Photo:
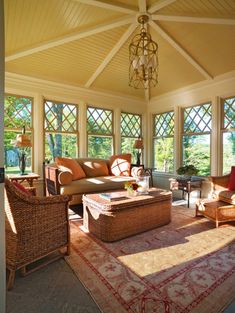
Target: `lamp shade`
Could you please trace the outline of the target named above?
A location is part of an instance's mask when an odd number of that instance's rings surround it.
[[[31,141],[28,135],[26,134],[17,134],[16,140],[13,142],[16,147],[30,147],[32,146]]]
[[[139,139],[135,140],[133,147],[133,148],[138,149],[143,149],[143,143],[142,139]]]

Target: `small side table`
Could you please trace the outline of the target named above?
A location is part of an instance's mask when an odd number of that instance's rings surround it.
[[[33,184],[34,180],[38,180],[40,177],[40,175],[34,173],[30,173],[26,175],[14,174],[7,174],[8,179],[13,182],[15,182],[13,181],[21,183],[25,181],[26,181],[31,189],[35,188],[34,187]],[[34,191],[32,191],[36,196],[36,187]]]
[[[192,180],[191,180],[181,179],[183,180],[171,178],[169,179],[170,183],[170,189],[171,191],[176,190],[181,190],[182,192],[182,196],[184,199],[184,193],[187,193],[188,197],[188,207],[189,209],[190,197],[190,193],[195,190],[199,191],[200,193],[200,199],[201,197],[202,186],[202,182],[204,179],[199,178]]]

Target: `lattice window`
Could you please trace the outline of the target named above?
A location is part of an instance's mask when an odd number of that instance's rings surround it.
[[[22,129],[23,125],[27,129],[31,129],[32,127],[32,98],[21,96],[10,95],[6,95],[5,99],[4,112],[4,127],[10,129]]]
[[[187,108],[184,111],[184,133],[201,133],[210,132],[211,130],[212,115],[211,110],[211,104],[210,103]]]
[[[121,136],[126,137],[136,138],[141,137],[141,115],[135,114],[121,112]]]
[[[222,121],[221,125],[222,125],[221,131],[222,135],[222,149],[223,169],[223,174],[225,174],[230,173],[231,169],[231,165],[235,165],[235,97],[231,97],[222,100],[222,108],[221,113]]]
[[[33,99],[29,97],[16,95],[7,94],[5,97],[4,108],[4,146],[5,154],[4,152],[5,160],[5,167],[6,173],[20,173],[19,164],[19,157],[22,151],[22,148],[16,147],[14,143],[18,134],[22,133],[23,127],[25,127],[26,132],[32,139],[33,125],[32,115],[33,105]],[[24,147],[24,151],[27,157],[26,160],[26,173],[32,171],[32,148],[28,147]]]
[[[44,119],[45,141],[45,159],[50,162],[54,160],[56,156],[73,157],[78,157],[78,110],[77,105],[60,102],[55,101],[45,100],[44,105]]]
[[[113,133],[113,113],[111,110],[88,107],[87,110],[87,130],[88,134],[105,135],[112,135]]]
[[[46,131],[65,132],[76,132],[77,130],[77,106],[73,104],[68,104],[57,102],[45,101],[45,129]]]
[[[235,128],[235,97],[230,98],[224,99],[223,104],[223,128],[226,129],[230,129]]]
[[[158,171],[163,172],[172,173],[174,168],[174,164],[173,160],[174,154],[174,112],[166,112],[154,115],[153,126],[154,124],[153,135],[153,148],[154,158],[153,156],[154,163],[154,167]]]
[[[154,117],[154,137],[173,136],[174,134],[174,112],[164,112],[166,113],[156,114]]]

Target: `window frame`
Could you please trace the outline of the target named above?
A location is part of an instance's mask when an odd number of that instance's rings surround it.
[[[180,159],[180,166],[182,166],[184,165],[183,154],[183,137],[186,136],[190,136],[206,135],[210,135],[210,154],[209,152],[210,160],[209,164],[210,168],[210,174],[208,175],[211,175],[211,171],[212,153],[211,145],[212,143],[212,124],[213,118],[212,101],[207,101],[209,102],[205,102],[181,108],[181,122],[182,120],[181,127],[181,140]],[[210,131],[202,132],[184,132],[184,122],[185,124],[184,115],[184,111],[187,109],[200,106],[207,105],[205,104],[210,104],[211,108],[211,129]]]
[[[89,105],[86,105],[86,143],[87,141],[86,148],[86,153],[87,157],[89,157],[89,153],[88,155],[89,149],[89,136],[107,138],[111,138],[112,143],[111,150],[111,155],[114,154],[114,150],[115,144],[114,139],[115,141],[114,130],[114,111],[111,109],[91,105],[87,104]],[[87,126],[88,124],[88,120],[87,113],[89,108],[91,108],[97,110],[110,111],[112,115],[112,121],[111,125],[112,131],[108,136],[108,134],[104,134],[94,133],[88,132]]]
[[[51,134],[72,135],[76,135],[76,157],[80,156],[79,155],[79,108],[78,104],[65,101],[60,101],[48,99],[44,98],[43,101],[43,159],[44,161],[46,157],[45,152],[46,154],[45,144],[46,146],[46,135],[47,133]],[[46,116],[45,107],[46,102],[50,102],[54,104],[61,104],[72,105],[76,107],[76,116],[75,120],[76,126],[76,131],[66,132],[68,131],[57,131],[53,130],[47,131],[45,127],[46,120]]]
[[[34,167],[35,169],[34,162],[34,97],[11,93],[5,93],[4,96],[4,111],[5,109],[5,101],[6,97],[11,96],[18,98],[26,98],[30,100],[31,102],[31,127],[29,128],[26,127],[25,130],[26,134],[30,134],[30,140],[32,145],[31,148],[31,172],[34,172]],[[5,127],[5,124],[4,127],[4,133],[5,131],[9,132],[13,132],[22,133],[22,132],[23,124],[21,128],[15,128]],[[4,162],[4,168],[5,166],[5,160]],[[27,169],[26,172],[27,174]]]
[[[152,147],[153,147],[152,151],[153,159],[153,166],[155,165],[154,158],[155,160],[154,149],[154,141],[158,139],[167,138],[172,138],[173,140],[173,152],[175,149],[175,144],[174,146],[175,136],[175,114],[174,110],[168,110],[170,111],[159,112],[161,113],[156,113],[152,115],[152,121],[153,125],[152,130]],[[158,115],[168,114],[166,113],[173,113],[174,124],[173,131],[173,135],[157,136],[155,134],[155,125],[156,127],[155,118]],[[174,161],[173,164],[173,168],[172,172],[166,172],[157,170],[157,168],[155,168],[157,173],[159,173],[165,175],[171,175],[173,174],[175,169],[174,166]]]

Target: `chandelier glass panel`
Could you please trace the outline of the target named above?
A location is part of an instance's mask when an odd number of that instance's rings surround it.
[[[150,35],[147,30],[147,25],[145,25],[149,19],[147,15],[142,15],[137,19],[141,26],[140,34],[134,36],[131,43],[129,47],[129,85],[137,89],[147,89],[156,86],[158,82],[158,46],[152,39]]]

